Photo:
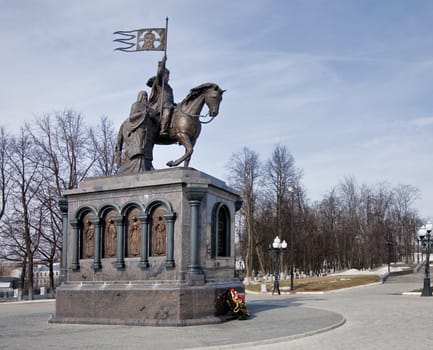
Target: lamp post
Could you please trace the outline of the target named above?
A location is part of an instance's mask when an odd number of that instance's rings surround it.
[[[280,239],[277,235],[274,240],[270,249],[272,253],[274,261],[274,283],[272,295],[276,292],[280,295],[279,282],[279,271],[280,257],[282,250],[287,248],[287,244],[285,240],[281,241]]]
[[[291,195],[291,202],[290,223],[290,288],[293,292],[294,288],[293,282],[294,276],[294,224],[294,189],[291,185],[288,189]]]
[[[425,272],[424,283],[422,292],[421,296],[432,296],[432,292],[430,282],[430,262],[429,260],[431,248],[433,244],[433,240],[431,234],[432,229],[433,225],[430,221],[425,225],[420,228],[417,233],[418,237],[421,242],[422,246],[426,248],[426,261]]]
[[[388,261],[388,273],[390,273],[391,255],[391,250],[393,243],[391,238],[391,234],[389,232],[388,237],[388,238],[385,242],[386,247],[387,245]]]

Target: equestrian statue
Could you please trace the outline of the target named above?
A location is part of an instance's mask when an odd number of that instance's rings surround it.
[[[180,144],[185,148],[185,152],[179,159],[167,161],[167,166],[172,167],[177,166],[183,162],[185,167],[189,166],[194,147],[201,130],[201,124],[209,123],[217,116],[224,91],[216,83],[205,83],[191,89],[188,95],[177,105],[174,101],[173,90],[169,84],[169,71],[166,67],[166,37],[167,29],[159,28],[115,33],[128,37],[126,39],[115,39],[117,41],[131,46],[115,49],[123,51],[164,50],[164,56],[158,64],[157,74],[149,79],[146,85],[151,89],[149,97],[146,91],[140,91],[136,100],[132,105],[130,115],[123,123],[119,131],[116,144],[115,157],[118,167],[118,174],[153,170],[153,148],[155,144],[161,145]],[[200,115],[205,104],[210,111],[205,115]],[[199,119],[207,117],[211,118],[205,122]]]

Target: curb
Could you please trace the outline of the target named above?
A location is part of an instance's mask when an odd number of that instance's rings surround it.
[[[218,349],[228,349],[249,348],[255,346],[265,345],[279,343],[307,337],[315,335],[329,331],[338,328],[346,323],[346,318],[339,314],[342,318],[341,321],[329,326],[319,329],[311,331],[284,337],[280,337],[271,339],[267,339],[250,342],[232,344],[206,347],[198,347],[190,348],[187,350],[213,349],[215,350]]]
[[[57,300],[55,299],[39,299],[37,300],[32,300],[14,301],[9,301],[1,303],[0,302],[0,306],[3,305],[11,305],[24,304],[39,303],[50,302],[54,302]]]
[[[299,295],[321,295],[331,293],[339,292],[353,289],[358,288],[366,287],[368,286],[381,285],[384,283],[382,282],[375,282],[373,283],[372,283],[361,285],[350,287],[326,291],[301,291],[297,292],[296,290],[293,292],[289,292],[281,291],[281,295],[294,295],[292,296]],[[257,292],[253,291],[245,290],[245,294],[264,295],[272,295],[272,293],[270,292]]]

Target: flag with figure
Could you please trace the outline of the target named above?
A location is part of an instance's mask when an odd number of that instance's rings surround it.
[[[127,31],[117,31],[113,33],[113,34],[122,36],[119,38],[112,41],[118,42],[124,45],[115,49],[115,50],[127,52],[146,51],[166,51],[166,36],[167,28],[145,28],[147,29],[142,29]]]

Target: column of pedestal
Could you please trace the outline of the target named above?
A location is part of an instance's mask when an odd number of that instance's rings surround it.
[[[62,283],[67,281],[67,271],[68,267],[67,260],[68,238],[68,203],[67,198],[61,197],[58,202],[59,207],[62,214],[62,247],[61,266],[60,279]]]
[[[149,267],[149,262],[148,258],[149,254],[148,249],[149,243],[149,215],[147,214],[143,214],[138,217],[139,221],[140,219],[142,229],[141,234],[141,257],[140,262],[139,264],[140,268],[145,269]]]
[[[113,218],[113,220],[116,225],[117,234],[116,247],[116,260],[115,264],[114,264],[117,269],[122,269],[125,267],[124,252],[124,232],[123,217],[121,216],[117,216]]]
[[[203,274],[200,264],[200,222],[200,207],[201,201],[205,194],[207,190],[199,188],[188,188],[186,192],[188,200],[191,210],[191,220],[190,243],[190,264],[188,265],[187,274]]]
[[[90,220],[92,224],[94,224],[95,228],[94,235],[94,257],[93,266],[94,270],[98,270],[102,268],[101,257],[101,246],[102,248],[101,239],[101,228],[100,221],[99,217],[94,219]]]
[[[69,222],[72,228],[72,259],[71,266],[72,270],[78,270],[80,269],[79,258],[79,239],[78,220],[74,219],[73,219]]]
[[[172,213],[167,213],[164,217],[167,222],[167,239],[166,244],[167,248],[166,255],[166,267],[171,268],[175,266],[174,253],[174,222],[176,215],[175,213],[171,212]]]

